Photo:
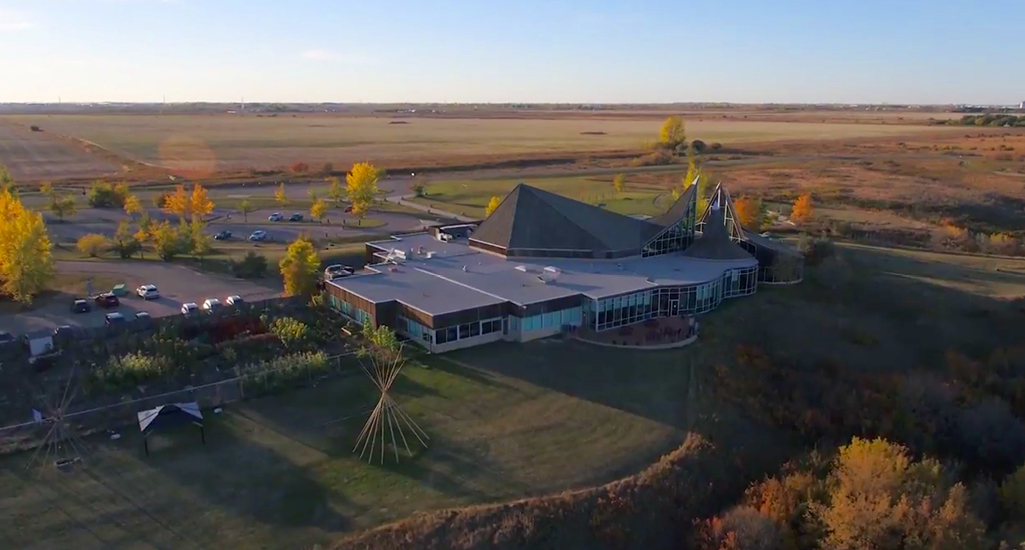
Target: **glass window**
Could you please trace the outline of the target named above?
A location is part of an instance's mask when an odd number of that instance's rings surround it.
[[[480,322],[474,322],[470,323],[469,332],[469,337],[479,336],[481,332],[480,327]]]
[[[470,335],[470,324],[463,324],[459,326],[459,339],[468,338]]]

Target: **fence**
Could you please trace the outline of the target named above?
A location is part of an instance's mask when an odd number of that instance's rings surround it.
[[[62,417],[69,434],[78,436],[128,425],[136,423],[138,412],[171,403],[196,401],[202,409],[206,409],[302,387],[315,386],[321,381],[360,373],[359,363],[355,353],[347,353],[329,357],[327,368],[314,371],[308,367],[302,369],[284,368],[256,371],[213,383],[140,398],[108,405],[64,412]],[[42,421],[32,421],[0,427],[0,453],[28,449],[44,443],[54,423],[54,418],[46,418]]]

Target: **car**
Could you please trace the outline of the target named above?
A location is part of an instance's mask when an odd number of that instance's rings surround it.
[[[217,299],[215,298],[205,299],[201,309],[211,312],[215,311],[223,307],[223,304]]]
[[[136,291],[139,297],[143,298],[145,300],[156,299],[160,297],[159,291],[155,285],[150,284],[146,284],[139,287]]]
[[[97,305],[102,308],[114,308],[119,306],[120,304],[118,297],[112,293],[108,292],[96,296],[94,299]]]
[[[9,342],[13,342],[15,339],[13,335],[8,332],[0,331],[0,344],[5,344]]]
[[[255,230],[249,237],[249,241],[263,241],[267,239],[267,233],[262,230]]]
[[[352,213],[353,211],[353,206],[351,205],[347,206],[346,206],[344,210],[344,213]]]
[[[222,230],[214,235],[214,240],[226,240],[231,239],[232,235],[231,231],[226,230]]]
[[[346,266],[339,264],[333,264],[324,269],[324,280],[330,280],[351,275],[356,271],[350,266]]]
[[[119,312],[113,312],[105,315],[105,324],[108,326],[113,326],[121,324],[126,321],[124,315]]]
[[[282,214],[279,212],[274,212],[268,217],[268,221],[275,222],[281,221],[284,219]]]
[[[191,303],[186,303],[182,305],[181,309],[181,313],[186,316],[189,316],[199,311],[199,306],[195,303],[189,302]]]
[[[152,318],[150,313],[146,312],[137,312],[135,315],[135,319],[139,321],[143,321],[147,322],[151,320]]]
[[[55,337],[60,338],[67,338],[72,336],[73,332],[73,328],[69,325],[62,325],[55,328],[53,333]]]
[[[238,295],[234,295],[226,298],[225,303],[229,306],[236,306],[242,304],[246,302]]]
[[[91,311],[91,307],[90,303],[86,300],[82,299],[76,299],[73,303],[71,309],[72,313],[87,313]]]
[[[290,223],[291,222],[299,222],[303,221],[303,214],[299,213],[293,213],[289,218]]]

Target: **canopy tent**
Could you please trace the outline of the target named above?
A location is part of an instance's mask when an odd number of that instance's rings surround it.
[[[188,402],[184,403],[176,403],[159,406],[153,409],[138,412],[138,421],[140,429],[144,437],[144,445],[147,456],[149,454],[148,441],[149,435],[155,431],[171,429],[188,424],[193,424],[199,428],[202,441],[205,445],[205,434],[202,413],[197,402]]]

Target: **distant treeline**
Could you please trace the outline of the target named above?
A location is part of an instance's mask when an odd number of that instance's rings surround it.
[[[982,115],[966,115],[957,120],[951,120],[947,123],[953,125],[999,127],[1010,126],[1025,127],[1025,115],[1018,116],[1007,114],[986,114]]]

